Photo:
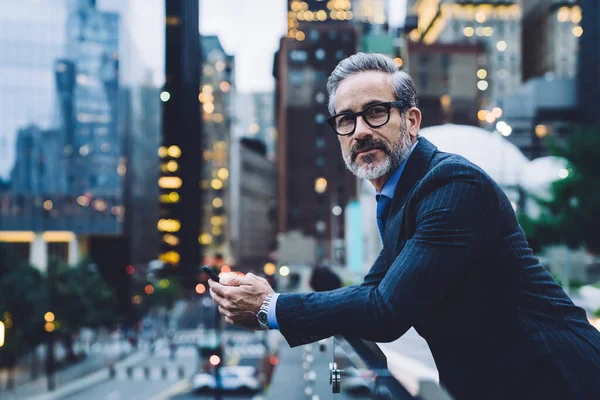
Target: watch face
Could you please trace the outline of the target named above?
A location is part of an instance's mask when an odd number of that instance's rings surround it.
[[[258,320],[261,325],[266,326],[268,325],[268,315],[266,311],[264,310],[260,310],[257,315]]]

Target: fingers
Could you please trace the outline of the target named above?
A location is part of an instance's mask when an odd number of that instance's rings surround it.
[[[232,302],[228,299],[225,297],[221,296],[214,292],[212,288],[209,291],[213,300],[216,305],[222,307],[226,309],[232,309],[234,306]]]
[[[227,318],[231,319],[232,318],[234,314],[225,308],[221,306],[218,306],[218,309],[221,315],[222,314],[227,320]]]
[[[217,282],[216,282],[209,280],[209,286],[211,291],[222,297],[226,297],[228,295],[229,291],[227,287]]]
[[[239,276],[234,272],[229,272],[231,273],[226,273],[221,275],[220,279],[220,283],[223,285],[230,286],[238,286],[242,284],[243,284],[244,278],[243,276]]]

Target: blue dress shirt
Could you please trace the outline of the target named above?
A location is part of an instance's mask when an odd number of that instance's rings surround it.
[[[406,164],[409,157],[412,152],[416,146],[418,142],[418,137],[417,139],[411,148],[410,153],[402,163],[394,172],[389,178],[384,185],[381,192],[376,192],[376,198],[378,198],[381,194],[391,199],[393,199],[396,188]],[[272,298],[267,311],[268,323],[270,329],[279,329],[279,327],[276,316],[276,304],[279,294],[275,293]]]

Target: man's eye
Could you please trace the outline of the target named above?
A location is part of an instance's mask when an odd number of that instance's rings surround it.
[[[346,116],[340,116],[337,121],[337,125],[340,126],[344,126],[353,123],[353,118],[350,116],[344,115]]]
[[[386,115],[387,111],[385,107],[380,106],[376,106],[371,108],[367,111],[367,115],[370,117],[381,117]]]

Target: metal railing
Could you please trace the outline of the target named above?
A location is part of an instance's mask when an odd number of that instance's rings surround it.
[[[377,343],[351,337],[335,336],[333,340],[333,360],[330,364],[330,382],[333,393],[349,392],[362,399],[391,400],[451,400],[451,397],[434,382],[419,382],[419,390],[417,395],[413,396],[407,389],[392,373],[388,367],[387,358]]]

